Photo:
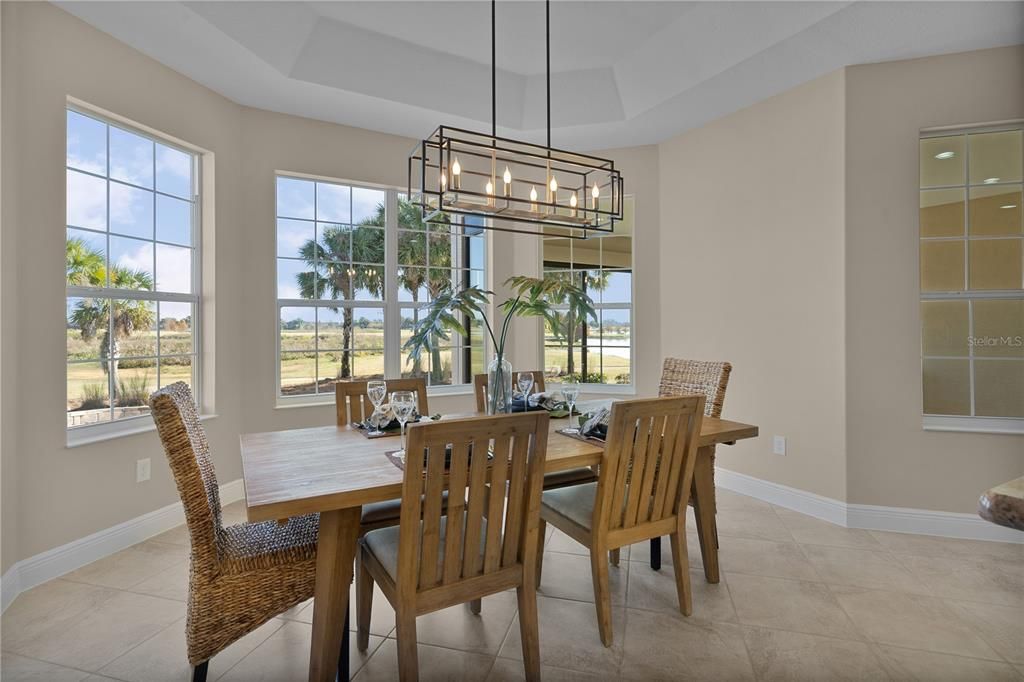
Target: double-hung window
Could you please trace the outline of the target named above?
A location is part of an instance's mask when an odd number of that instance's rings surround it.
[[[1022,129],[1020,125],[993,128],[935,132],[923,135],[920,141],[920,286],[924,424],[926,428],[1024,432],[1024,224],[1022,220],[1024,165]]]
[[[402,348],[432,300],[440,294],[471,285],[484,286],[485,241],[481,229],[470,226],[423,223],[419,209],[396,189],[284,174],[276,178],[278,350],[278,390],[280,398],[334,396],[334,381],[423,376],[430,386],[450,386],[471,383],[473,374],[484,371],[484,340],[478,320],[463,320],[470,337],[436,338],[435,349],[413,363]]]
[[[69,108],[66,113],[66,342],[67,428],[109,429],[115,422],[148,415],[147,399],[153,390],[177,381],[189,382],[198,399],[198,362],[197,345],[199,298],[198,156],[191,151],[86,111]]]
[[[571,280],[586,291],[594,301],[597,314],[597,321],[573,319],[562,309],[561,330],[554,330],[546,322],[544,332],[544,362],[546,375],[555,381],[564,377],[574,377],[582,383],[599,384],[633,385],[633,327],[633,236],[634,202],[632,197],[624,197],[624,220],[616,222],[614,231],[607,234],[597,233],[585,240],[569,239],[549,229],[542,243],[543,272],[545,277],[563,277]]]

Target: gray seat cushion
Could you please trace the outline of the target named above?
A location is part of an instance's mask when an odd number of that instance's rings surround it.
[[[401,506],[401,498],[379,502],[366,504],[362,508],[361,522],[366,525],[375,525],[383,523],[391,523],[398,524],[400,518]],[[447,491],[442,492],[442,512],[446,511],[447,503]]]
[[[550,509],[571,520],[582,527],[590,529],[591,525],[597,486],[597,482],[592,482],[544,491],[542,495],[542,506]]]
[[[550,490],[583,483],[593,482],[597,480],[597,474],[589,467],[579,468],[545,474],[543,484],[544,490]]]
[[[361,541],[366,548],[386,570],[392,580],[397,580],[397,570],[399,539],[399,526],[391,526],[386,528],[371,531],[365,534]],[[442,517],[440,529],[440,545],[438,555],[438,564],[439,570],[443,565],[444,557],[447,517]],[[485,547],[486,537],[487,520],[483,518],[481,530],[480,551],[482,556]]]

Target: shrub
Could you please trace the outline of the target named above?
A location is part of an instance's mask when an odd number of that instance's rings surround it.
[[[84,384],[81,391],[82,399],[81,406],[77,409],[86,410],[98,409],[108,407],[105,388],[102,384],[97,384]]]
[[[149,395],[149,390],[148,373],[141,375],[137,375],[131,376],[126,379],[119,379],[117,389],[118,405],[122,407],[146,405]]]

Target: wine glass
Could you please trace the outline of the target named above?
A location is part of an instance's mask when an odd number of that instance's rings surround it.
[[[562,391],[564,397],[569,406],[569,413],[570,425],[572,422],[572,417],[576,402],[579,396],[580,390],[579,381],[574,378],[567,378],[563,380]]]
[[[401,448],[404,453],[406,447],[405,438],[405,430],[406,424],[415,409],[416,402],[416,398],[414,393],[410,391],[395,391],[391,397],[391,405],[396,417],[400,424],[401,440]]]
[[[533,373],[528,371],[519,372],[517,376],[517,385],[523,397],[524,403],[524,411],[529,411],[529,404],[528,399],[534,383]]]
[[[387,386],[386,381],[380,380],[372,380],[367,382],[367,395],[374,407],[373,415],[377,415],[384,400],[387,394]],[[379,427],[374,420],[374,425],[372,433],[376,435],[382,433]]]

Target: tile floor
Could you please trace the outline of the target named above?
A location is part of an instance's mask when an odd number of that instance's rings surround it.
[[[559,533],[550,534],[539,601],[543,671],[546,680],[624,679],[651,680],[1024,680],[1024,546],[846,529],[723,490],[718,497],[723,582],[711,586],[704,581],[692,525],[689,540],[695,611],[689,619],[678,614],[667,542],[662,572],[650,570],[646,543],[623,550],[620,568],[611,568],[614,646],[605,649],[598,637],[585,549]],[[162,682],[189,679],[183,633],[188,563],[187,532],[181,527],[22,594],[2,618],[2,680]],[[521,680],[523,676],[514,593],[487,597],[479,619],[460,606],[419,619],[421,677],[425,680]],[[307,602],[264,625],[211,660],[210,679],[228,682],[306,680],[312,608]],[[360,681],[397,679],[393,612],[377,593],[368,652],[353,654],[353,675]],[[242,522],[244,513],[239,503],[225,509],[226,523]]]

